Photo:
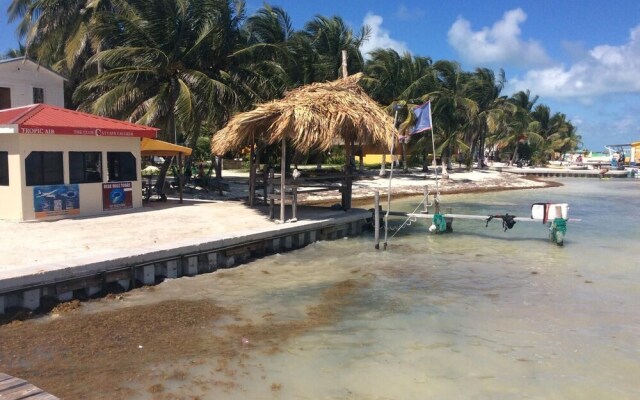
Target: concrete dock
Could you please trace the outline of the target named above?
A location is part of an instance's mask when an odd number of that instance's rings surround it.
[[[566,178],[570,177],[581,178],[625,178],[630,177],[628,171],[622,170],[598,169],[582,169],[560,168],[535,168],[525,167],[521,168],[507,167],[501,167],[500,171],[525,176],[550,177],[557,177]]]
[[[152,203],[140,210],[107,216],[91,218],[66,219],[53,222],[21,222],[0,221],[0,233],[3,237],[0,247],[0,314],[18,309],[39,310],[43,305],[96,295],[106,288],[125,290],[142,285],[152,285],[165,279],[196,275],[234,266],[262,256],[303,247],[318,240],[329,240],[361,234],[371,216],[371,211],[352,209],[346,212],[325,207],[298,207],[297,222],[280,223],[268,219],[267,207],[250,208],[239,202],[193,201],[181,205],[174,202]]]

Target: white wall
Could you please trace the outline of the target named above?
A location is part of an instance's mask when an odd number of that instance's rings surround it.
[[[18,107],[33,104],[33,87],[44,88],[44,102],[56,106],[64,108],[64,78],[32,61],[28,60],[17,59],[9,61],[0,62],[0,87],[8,87],[11,91],[11,107]]]
[[[0,219],[22,220],[22,193],[21,189],[22,185],[21,178],[21,162],[18,149],[19,150],[18,135],[12,135],[0,134],[0,151],[8,151],[9,186],[0,186]]]

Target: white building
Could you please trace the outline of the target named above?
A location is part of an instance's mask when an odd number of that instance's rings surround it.
[[[140,167],[141,151],[141,138],[155,138],[159,129],[97,116],[44,104],[26,106],[0,110],[0,198],[2,202],[0,209],[0,219],[19,220],[54,219],[70,216],[96,215],[122,209],[142,207],[142,184]]]
[[[24,106],[39,103],[44,103],[60,107],[64,107],[64,82],[67,80],[62,76],[48,68],[37,63],[25,57],[0,60],[0,110]]]

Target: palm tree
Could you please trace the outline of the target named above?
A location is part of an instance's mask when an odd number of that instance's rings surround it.
[[[531,143],[531,137],[537,134],[540,134],[541,126],[533,117],[534,113],[534,106],[540,96],[531,97],[531,93],[528,89],[527,91],[520,91],[512,95],[508,100],[515,108],[510,110],[505,119],[499,134],[495,139],[496,144],[503,149],[512,149],[511,163],[517,162],[519,148],[525,145]],[[535,143],[541,142],[534,138]],[[540,108],[541,113],[544,108]]]
[[[393,101],[414,99],[433,90],[435,86],[435,78],[431,70],[432,60],[427,57],[414,57],[408,52],[401,56],[394,49],[377,49],[371,52],[371,57],[364,67],[366,75],[362,82],[365,88],[372,98],[384,105],[390,105]]]
[[[268,65],[247,63],[251,55],[242,51],[246,41],[240,29],[244,8],[234,8],[234,3],[220,0],[113,0],[114,11],[97,13],[94,30],[97,38],[109,38],[114,48],[101,51],[91,58],[89,64],[104,63],[105,72],[86,81],[76,90],[74,97],[84,110],[100,115],[105,115],[161,128],[164,140],[177,141],[178,132],[184,132],[190,144],[194,144],[203,127],[215,131],[225,123],[234,109],[245,107],[263,98],[264,93],[273,87],[265,71],[271,72]],[[164,173],[170,166],[166,162]],[[161,173],[160,185],[164,177]]]
[[[503,151],[511,151],[510,163],[512,164],[518,160],[518,154],[519,148],[525,145],[529,140],[529,134],[537,132],[539,128],[537,124],[532,124],[531,114],[525,109],[514,104],[514,107],[510,109],[503,120],[498,134],[494,139],[496,146]]]
[[[263,100],[268,100],[272,98],[281,97],[285,89],[293,86],[289,74],[295,69],[296,59],[292,51],[292,41],[295,33],[289,16],[282,8],[266,5],[248,18],[242,29],[246,37],[246,42],[235,56],[249,56],[243,60],[252,65],[261,65],[268,66],[274,75],[269,82],[273,84],[271,90],[263,91]]]
[[[108,0],[98,0],[94,1],[80,0],[63,1],[59,0],[13,0],[8,9],[9,23],[20,19],[17,30],[20,39],[24,39],[28,55],[46,64],[54,66],[58,63],[65,64],[72,70],[75,62],[93,50],[97,44],[94,40],[91,28],[95,12],[109,7]]]
[[[582,145],[582,140],[581,136],[577,134],[577,128],[568,121],[565,114],[558,112],[551,117],[549,122],[552,128],[555,141],[554,150],[563,155],[578,148],[578,147]]]
[[[525,91],[521,91],[517,92],[511,96],[510,101],[517,106],[529,113],[532,112],[533,108],[535,104],[539,98],[537,95],[532,98],[531,96],[530,89]]]
[[[471,98],[475,100],[478,105],[478,111],[477,118],[472,121],[473,127],[473,131],[470,140],[472,147],[471,153],[475,154],[475,146],[478,146],[478,165],[481,169],[486,163],[484,155],[487,136],[496,133],[505,117],[507,109],[514,107],[511,103],[507,102],[507,97],[500,95],[506,81],[504,71],[500,69],[500,73],[497,78],[492,70],[485,68],[477,68],[474,73],[469,83],[469,90]]]
[[[102,48],[108,48],[108,38],[99,38],[94,35],[94,29],[95,17],[97,13],[113,9],[111,0],[13,0],[8,9],[9,22],[20,20],[17,30],[19,38],[25,42],[25,49],[24,54],[43,64],[51,66],[55,70],[70,78],[68,84],[72,92],[83,80],[100,72],[101,65],[97,64],[94,70],[84,68],[86,61]]]
[[[315,55],[313,59],[313,74],[312,78],[314,82],[330,81],[341,77],[342,51],[346,49],[348,62],[348,74],[351,75],[358,72],[362,72],[364,67],[364,59],[359,49],[369,34],[369,28],[365,25],[356,36],[341,17],[336,16],[329,18],[322,16],[318,16],[306,24],[302,33],[307,39]]]
[[[463,71],[458,63],[450,61],[438,61],[433,66],[437,75],[438,89],[424,96],[424,100],[432,100],[433,108],[434,123],[436,130],[435,134],[439,136],[440,147],[436,150],[441,156],[443,167],[450,162],[451,155],[455,150],[468,151],[471,147],[465,140],[468,136],[471,126],[470,122],[477,118],[478,110],[478,104],[471,96],[469,85],[472,75]]]
[[[7,50],[1,57],[0,55],[0,59],[8,59],[15,58],[24,57],[26,53],[26,49],[24,45],[21,43],[19,43],[18,48],[15,48]]]

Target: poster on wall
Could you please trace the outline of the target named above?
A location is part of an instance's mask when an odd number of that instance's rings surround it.
[[[103,211],[126,209],[133,208],[132,189],[132,182],[111,182],[109,183],[103,183],[102,189],[103,207]]]
[[[44,218],[52,216],[67,215],[77,215],[80,213],[79,192],[79,185],[75,184],[68,185],[57,185],[35,186],[33,188],[35,218]]]

